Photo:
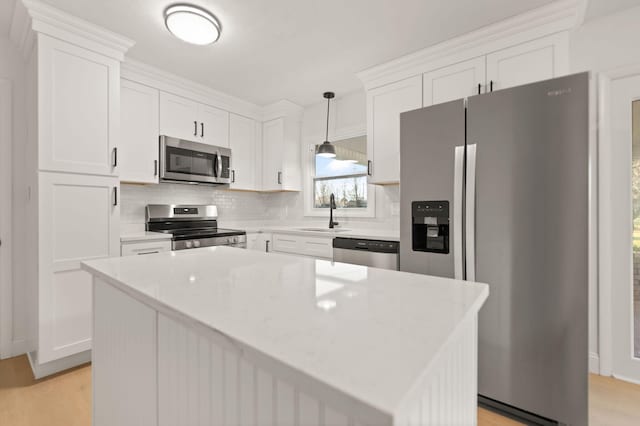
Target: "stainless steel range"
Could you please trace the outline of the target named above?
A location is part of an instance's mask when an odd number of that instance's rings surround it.
[[[148,231],[172,234],[172,250],[178,250],[221,245],[246,248],[246,232],[241,230],[225,229],[218,228],[217,217],[217,207],[213,205],[146,205],[146,227]]]

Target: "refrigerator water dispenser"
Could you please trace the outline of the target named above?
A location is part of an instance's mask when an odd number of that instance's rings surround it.
[[[412,204],[412,247],[414,251],[430,252],[437,253],[448,254],[450,245],[449,242],[449,201],[414,201]]]

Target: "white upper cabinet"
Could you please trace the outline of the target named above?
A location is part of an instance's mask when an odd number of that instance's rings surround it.
[[[229,137],[230,147],[232,151],[232,170],[231,174],[232,182],[229,188],[239,190],[259,190],[259,177],[258,172],[259,168],[257,167],[261,160],[258,156],[262,152],[259,148],[260,142],[258,138],[258,124],[255,120],[234,114],[230,114],[229,123]]]
[[[229,120],[230,114],[226,111],[206,105],[199,104],[199,115],[200,137],[199,141],[205,143],[221,147],[229,147]]]
[[[164,92],[160,92],[160,134],[182,139],[194,141],[201,141],[200,132],[200,127],[198,117],[198,110],[199,104],[191,100]]]
[[[38,355],[38,362],[43,363],[91,349],[92,327],[92,284],[91,275],[80,269],[80,261],[118,256],[120,251],[119,232],[119,210],[118,177],[40,172],[39,177],[39,248]]]
[[[407,79],[370,90],[367,94],[367,151],[370,163],[370,183],[385,184],[399,183],[399,170],[400,160],[399,156],[400,140],[400,113],[422,107],[422,76],[418,75]]]
[[[301,191],[300,124],[291,118],[277,118],[263,123],[263,160],[262,191]]]
[[[139,183],[158,183],[159,129],[159,90],[127,80],[121,80],[121,142],[118,156],[120,181]]]
[[[160,134],[172,137],[224,147],[229,147],[229,112],[165,92],[160,92]]]
[[[118,61],[91,51],[41,34],[38,40],[38,121],[39,170],[80,173],[117,176],[116,157],[115,151],[119,133],[119,95],[120,81]]]
[[[487,80],[490,90],[498,90],[552,78],[567,74],[569,70],[568,55],[568,34],[563,33],[545,37],[491,53],[486,56]]]
[[[486,70],[485,57],[483,56],[432,71],[423,75],[423,106],[428,106],[463,98],[482,93],[484,89],[486,78],[485,74]]]

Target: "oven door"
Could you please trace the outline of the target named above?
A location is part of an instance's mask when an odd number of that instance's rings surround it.
[[[160,181],[176,182],[175,181],[183,182],[217,184],[230,184],[231,149],[178,139],[166,136],[160,136]]]

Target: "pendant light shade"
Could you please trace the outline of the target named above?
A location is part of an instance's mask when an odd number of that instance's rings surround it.
[[[334,98],[335,94],[332,92],[324,92],[323,96],[327,101],[327,113],[326,132],[326,136],[325,140],[322,144],[318,146],[316,153],[317,156],[325,157],[330,158],[336,158],[336,153],[335,146],[329,142],[328,138],[329,116],[330,99]]]

